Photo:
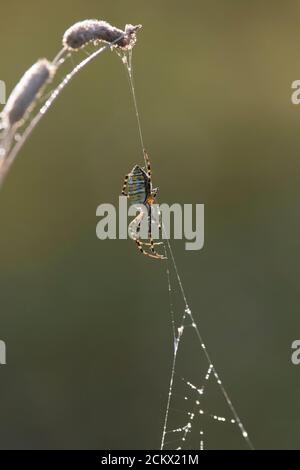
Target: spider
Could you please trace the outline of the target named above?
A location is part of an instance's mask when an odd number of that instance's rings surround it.
[[[152,188],[152,177],[150,161],[146,151],[144,150],[144,156],[147,167],[147,170],[137,165],[134,166],[130,173],[125,176],[122,190],[122,194],[128,198],[131,204],[142,204],[146,207],[148,216],[148,235],[149,243],[143,242],[140,239],[140,227],[145,214],[143,211],[139,213],[135,219],[130,223],[129,228],[131,231],[132,237],[141,253],[149,257],[157,259],[166,259],[166,257],[156,252],[155,246],[162,244],[162,242],[154,243],[152,236],[152,206],[155,202],[155,198],[159,188]],[[144,247],[150,247],[150,252],[144,249]],[[161,226],[158,221],[158,228],[161,230]],[[136,229],[132,230],[135,225]]]

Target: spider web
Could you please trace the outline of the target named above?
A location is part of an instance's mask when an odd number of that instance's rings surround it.
[[[241,439],[245,444],[245,448],[254,449],[253,445],[243,424],[234,406],[212,361],[197,324],[189,307],[170,242],[166,240],[171,266],[179,288],[177,293],[171,278],[170,267],[167,267],[167,275],[170,305],[170,311],[174,344],[173,359],[165,417],[161,443],[161,449],[173,448],[180,449],[188,447],[204,449],[209,447],[211,441],[218,442],[218,446],[222,447],[222,438],[225,434],[232,448],[241,447]],[[177,320],[174,310],[174,297],[176,293],[184,303],[184,310]],[[185,359],[187,355],[196,359],[192,364],[187,364]],[[188,374],[186,379],[184,374]]]
[[[214,366],[188,303],[173,251],[170,243],[167,238],[164,244],[165,254],[169,255],[166,264],[166,272],[169,297],[173,344],[173,356],[167,400],[164,416],[160,449],[182,449],[187,448],[204,450],[211,447],[209,443],[214,442],[214,447],[222,447],[222,438],[226,432],[227,441],[230,441],[232,448],[240,447],[242,442],[248,448],[253,449],[253,445],[243,424]],[[43,94],[38,101],[42,103],[42,107],[29,122],[29,126],[25,128],[24,133],[26,137],[33,128],[33,124],[46,112],[63,89],[75,75],[81,69],[97,55],[110,47],[106,46],[92,53],[87,52],[87,58],[75,66],[65,77],[54,90]],[[137,103],[133,76],[132,55],[132,50],[121,53],[116,51],[121,58],[128,76],[137,121],[139,137],[143,155],[144,147],[143,135]],[[177,311],[174,307],[176,300],[176,306],[183,302],[183,307]],[[186,361],[186,357],[195,357],[193,363]]]
[[[167,400],[160,446],[161,450],[190,448],[203,450],[210,447],[210,441],[214,442],[214,447],[222,448],[222,436],[226,433],[227,441],[230,441],[230,447],[235,448],[241,447],[241,441],[246,449],[254,449],[253,445],[245,428],[233,404],[213,363],[188,303],[173,251],[170,243],[167,238],[164,244],[165,255],[169,254],[166,270],[173,341],[173,356]],[[145,148],[133,77],[132,50],[127,52],[119,53],[127,73],[134,106],[142,152]],[[183,308],[179,314],[175,312],[175,294],[183,304]],[[196,357],[192,365],[185,360],[188,352],[190,357]],[[171,270],[175,280],[172,279]]]

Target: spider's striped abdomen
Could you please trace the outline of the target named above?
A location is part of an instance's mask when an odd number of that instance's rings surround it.
[[[143,169],[137,165],[132,169],[132,170],[128,177],[127,188],[127,192],[130,204],[144,204],[147,198],[149,190],[149,181],[147,175]]]

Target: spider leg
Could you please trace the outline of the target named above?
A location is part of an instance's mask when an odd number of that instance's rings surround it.
[[[157,221],[159,230],[161,233],[162,228],[161,221],[161,212],[159,206],[158,209],[158,221]]]
[[[151,183],[152,174],[150,160],[148,155],[145,149],[143,149],[144,157],[146,162],[147,168],[147,174],[150,181]]]
[[[161,213],[158,205],[157,208],[157,213],[154,214],[157,216],[153,217],[152,214],[152,205],[151,208],[151,224],[153,223],[157,225],[159,230],[159,237],[161,234],[162,227],[161,223],[160,218],[161,220]],[[150,229],[148,235],[150,240],[152,233],[152,227],[150,232]],[[163,242],[155,242],[154,245],[163,244]]]
[[[156,252],[154,248],[154,244],[152,238],[151,241],[153,243],[146,243],[142,242],[138,236],[134,239],[135,243],[136,241],[137,247],[142,254],[149,257],[157,259],[165,259],[165,257],[163,257],[157,253]],[[136,231],[137,235],[140,231],[140,226],[144,215],[143,213],[141,218],[140,215],[137,217],[140,217],[140,220],[136,229]],[[152,253],[150,253],[143,248],[145,246],[151,246],[151,249]]]
[[[124,179],[122,190],[121,194],[128,197],[128,195],[125,190],[126,190],[128,180],[129,176],[129,174],[127,174]]]
[[[152,209],[150,204],[147,208],[148,210],[148,238],[151,239],[152,235]]]
[[[148,251],[144,250],[141,244],[140,246],[137,241],[138,247],[141,253],[143,253],[143,255],[150,257],[148,258],[161,259],[168,259],[165,257],[166,256],[160,255],[155,251],[152,253],[148,253]]]
[[[152,246],[163,245],[163,242],[158,242],[150,243],[146,242],[146,243],[143,242],[142,244],[145,246]]]
[[[166,257],[157,253],[154,247],[156,245],[161,243],[154,243],[154,241],[152,237],[152,214],[151,205],[148,210],[148,219],[149,223],[148,228],[148,237],[150,242],[148,246],[150,246],[150,248],[152,255],[156,258],[162,259],[166,259]]]
[[[154,243],[153,239],[151,237],[150,239],[150,243],[149,243],[152,255],[153,255],[153,257],[160,259],[168,259],[165,256],[158,253],[156,251],[154,247],[155,246],[159,244],[162,244],[160,243]]]
[[[159,254],[155,251],[154,246],[155,245],[152,239],[150,239],[150,243],[145,243],[140,240],[139,235],[141,223],[143,219],[144,215],[143,211],[131,222],[129,227],[131,234],[132,239],[134,240],[139,250],[143,255],[156,259],[165,259],[165,257]],[[143,248],[145,246],[151,246],[151,253],[147,251]],[[134,224],[136,227],[135,232],[133,229]]]
[[[157,207],[157,212],[158,218],[154,218],[153,216],[153,222],[157,224],[159,230],[161,233],[162,228],[161,221],[161,213],[159,208],[159,204]]]
[[[142,248],[144,247],[142,246],[147,245],[151,245],[149,244],[142,243],[139,239],[136,239],[135,241],[139,250],[143,255],[156,259],[168,259],[164,256],[159,254],[154,250],[150,253]]]

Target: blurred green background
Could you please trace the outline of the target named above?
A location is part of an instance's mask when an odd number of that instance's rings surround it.
[[[87,18],[102,18],[121,28],[127,23],[143,23],[134,54],[136,86],[147,148],[152,160],[155,182],[160,188],[160,202],[205,203],[205,249],[187,253],[181,240],[172,243],[193,312],[219,372],[256,448],[299,448],[299,410],[300,368],[291,364],[291,342],[300,337],[299,298],[300,107],[291,104],[291,82],[300,78],[299,37],[299,1],[211,0],[179,2],[169,1],[81,1],[21,2],[13,0],[1,4],[1,76],[10,91],[23,72],[39,57],[53,58],[60,47],[63,31],[76,21]],[[22,150],[0,194],[1,233],[0,238],[0,336],[7,344],[7,366],[0,366],[0,448],[71,448],[130,449],[159,448],[172,358],[172,345],[165,266],[139,255],[132,241],[101,241],[96,238],[96,207],[103,202],[117,203],[124,175],[136,163],[142,163],[134,113],[124,69],[117,55],[107,52],[83,71],[62,94]],[[246,447],[239,435],[233,445],[230,432],[217,430],[206,443],[209,448]],[[194,348],[188,348],[180,366],[189,368],[196,361]],[[201,377],[206,368],[203,356],[196,362]],[[173,418],[183,425],[184,417]]]

